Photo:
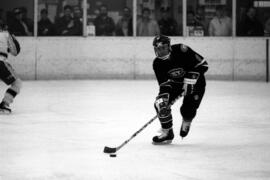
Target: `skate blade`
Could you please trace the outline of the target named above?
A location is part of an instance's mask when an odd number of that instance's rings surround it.
[[[167,141],[159,142],[152,142],[153,145],[165,145],[173,143],[172,142],[172,140],[165,140]]]

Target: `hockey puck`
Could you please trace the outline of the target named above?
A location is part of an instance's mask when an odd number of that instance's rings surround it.
[[[110,157],[117,157],[117,155],[115,154],[110,154]]]

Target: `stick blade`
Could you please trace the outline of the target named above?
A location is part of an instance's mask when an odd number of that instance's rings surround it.
[[[107,153],[115,153],[116,152],[116,148],[112,148],[105,146],[104,149],[104,151],[102,152]]]

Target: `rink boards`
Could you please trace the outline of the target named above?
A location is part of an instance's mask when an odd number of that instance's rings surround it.
[[[24,79],[34,80],[59,79],[150,79],[154,77],[152,66],[152,61],[154,57],[154,52],[152,46],[152,37],[136,37],[138,38],[126,37],[52,37],[36,38],[30,37],[19,37],[22,48],[21,54],[16,59],[11,56],[11,62],[20,76]],[[172,37],[172,43],[185,43],[203,55],[209,63],[210,68],[207,74],[207,79],[228,80],[258,80],[265,81],[267,75],[267,51],[270,49],[266,45],[267,38],[212,38],[208,37],[196,38],[192,38]]]

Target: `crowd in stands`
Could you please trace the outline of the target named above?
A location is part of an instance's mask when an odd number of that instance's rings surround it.
[[[38,36],[77,36],[82,35],[82,30],[83,26],[82,21],[82,13],[81,9],[77,6],[73,7],[68,5],[66,5],[63,12],[63,16],[56,18],[54,24],[48,17],[48,10],[43,8],[40,12],[40,18],[38,22]],[[10,32],[18,36],[33,36],[34,28],[34,23],[33,19],[29,18],[27,14],[27,9],[24,7],[18,7],[6,13],[6,20],[0,12],[0,21],[4,21],[7,25]]]
[[[13,10],[6,13],[6,19],[3,19],[7,25],[9,31],[16,35],[21,36],[32,36],[34,31],[34,24],[33,20],[29,18],[27,13],[28,13],[27,9],[25,7],[21,7],[19,8],[14,8]]]
[[[83,36],[83,16],[82,9],[78,6],[73,6],[67,5],[63,7],[63,12],[61,16],[55,18],[53,23],[48,16],[48,9],[42,9],[39,15],[37,36]],[[195,31],[191,35],[214,36],[232,36],[232,20],[224,6],[217,6],[215,16],[211,19],[207,21],[202,8],[198,6],[195,11],[193,9],[187,11],[187,27],[188,31]],[[173,17],[170,8],[161,8],[160,10],[158,19],[152,18],[151,13],[154,13],[148,8],[143,8],[142,13],[138,16],[136,24],[136,32],[137,36],[154,36],[158,34],[162,34],[170,36],[177,36],[182,35],[182,28]],[[98,12],[92,23],[95,27],[95,36],[133,36],[133,21],[131,8],[126,7],[120,12],[121,18],[116,22],[108,14],[109,11],[108,6],[103,4],[99,7]],[[6,13],[6,17],[5,19],[3,9],[0,9],[0,23],[5,22],[11,32],[18,36],[33,36],[34,30],[34,23],[33,19],[29,18],[25,7],[18,7]],[[237,36],[270,36],[270,17],[263,23],[257,18],[256,9],[253,7],[248,7],[243,17],[237,19]],[[197,30],[199,33],[195,34]]]

